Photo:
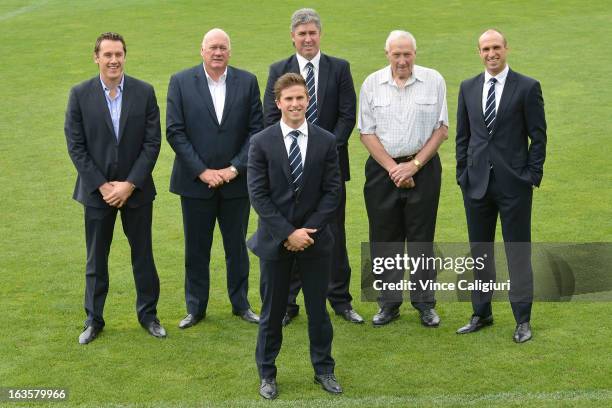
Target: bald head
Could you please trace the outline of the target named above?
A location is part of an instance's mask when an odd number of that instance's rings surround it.
[[[219,28],[214,28],[210,30],[204,35],[202,42],[202,47],[204,47],[208,40],[209,41],[210,41],[214,39],[225,39],[227,42],[228,46],[228,50],[231,50],[231,43],[229,35],[223,30]]]
[[[488,29],[479,37],[478,44],[479,49],[481,48],[481,44],[484,40],[493,39],[497,39],[503,42],[504,47],[507,47],[507,41],[504,35],[499,30],[493,29]]]

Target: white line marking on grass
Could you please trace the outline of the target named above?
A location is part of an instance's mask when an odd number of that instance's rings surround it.
[[[30,12],[42,6],[48,2],[48,0],[43,0],[20,8],[12,11],[10,11],[4,14],[0,15],[0,21],[8,20],[9,19],[19,15],[22,14]]]

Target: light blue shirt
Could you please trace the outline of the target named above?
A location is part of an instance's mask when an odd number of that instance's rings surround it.
[[[113,100],[110,95],[110,90],[104,83],[100,77],[100,81],[104,91],[114,130],[117,140],[119,140],[119,127],[121,112],[122,102],[122,98],[124,81],[124,77],[123,75],[121,81],[117,88],[117,94]]]

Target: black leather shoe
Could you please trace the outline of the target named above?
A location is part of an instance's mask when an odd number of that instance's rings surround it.
[[[282,326],[285,327],[290,324],[293,319],[297,316],[297,313],[293,314],[293,313],[286,312],[282,320]]]
[[[487,317],[472,316],[468,324],[460,328],[455,332],[458,334],[465,334],[475,332],[486,326],[493,324],[493,316],[491,315]]]
[[[276,382],[274,378],[270,379],[262,379],[260,386],[259,393],[263,398],[271,400],[276,398],[278,395],[277,386]]]
[[[349,322],[358,324],[362,324],[364,323],[364,319],[353,309],[348,309],[341,312],[336,312],[336,315],[342,316],[343,319]]]
[[[79,337],[79,343],[84,345],[89,343],[93,341],[98,335],[102,330],[103,329],[91,325],[86,327]]]
[[[436,312],[435,309],[431,308],[424,311],[420,311],[420,319],[422,324],[427,327],[437,327],[440,323],[440,318]]]
[[[328,392],[334,394],[338,394],[342,393],[342,388],[337,381],[333,373],[330,374],[315,375],[314,379],[315,383],[320,384],[323,389]]]
[[[193,314],[188,314],[184,319],[180,321],[178,327],[181,329],[185,329],[193,326],[200,322],[204,317],[204,315],[200,316],[200,317],[192,315]]]
[[[255,314],[250,308],[243,311],[238,312],[234,311],[233,312],[234,315],[241,317],[244,321],[252,323],[259,324],[260,319],[258,315],[256,314]]]
[[[143,326],[148,332],[148,333],[157,338],[165,338],[167,334],[166,335],[166,331],[163,327],[158,320],[154,320],[145,326]]]
[[[399,309],[396,308],[392,309],[382,307],[373,317],[372,322],[374,326],[380,326],[385,325],[389,323],[395,319],[399,317]]]
[[[525,322],[517,325],[513,338],[514,342],[519,343],[523,343],[531,339],[532,338],[532,334],[530,324],[529,322]]]

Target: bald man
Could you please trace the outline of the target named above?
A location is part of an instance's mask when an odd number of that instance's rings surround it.
[[[216,27],[205,34],[201,46],[202,63],[173,75],[170,80],[167,98],[166,138],[176,154],[170,182],[170,191],[180,196],[183,218],[185,241],[185,280],[186,316],[178,325],[183,329],[194,326],[206,316],[209,293],[209,262],[215,222],[219,223],[224,246],[227,272],[227,288],[233,313],[248,322],[259,323],[259,317],[253,312],[247,299],[249,263],[245,240],[248,222],[250,206],[246,182],[246,169],[249,139],[263,128],[263,117],[258,83],[255,75],[228,65],[231,54],[231,42],[227,33]]]
[[[516,324],[513,340],[519,344],[531,339],[532,335],[530,323],[533,285],[530,251],[531,233],[531,215],[533,188],[539,186],[542,178],[546,151],[546,126],[543,97],[539,82],[510,69],[506,61],[508,48],[506,38],[499,30],[489,29],[479,37],[478,51],[486,71],[462,82],[458,98],[456,152],[457,165],[456,177],[463,194],[469,236],[474,257],[486,256],[485,269],[476,274],[475,279],[486,281],[495,280],[495,269],[493,246],[498,213],[500,218],[511,284],[509,296]],[[472,333],[493,323],[491,292],[474,291],[472,295],[473,313],[468,323],[457,330],[458,334]]]

